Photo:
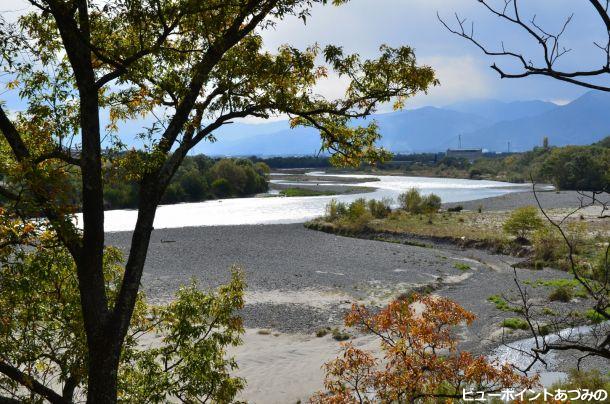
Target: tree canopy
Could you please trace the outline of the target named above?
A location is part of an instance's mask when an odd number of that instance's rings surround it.
[[[381,103],[393,102],[397,109],[409,97],[437,83],[432,68],[417,65],[412,48],[381,46],[377,58],[366,59],[345,52],[340,46],[314,44],[302,50],[287,44],[274,51],[265,50],[261,33],[283,19],[296,17],[306,22],[313,5],[341,5],[345,0],[210,0],[111,0],[100,2],[81,0],[28,0],[34,9],[14,23],[0,20],[0,74],[8,81],[7,90],[18,97],[23,108],[0,103],[0,170],[3,176],[0,193],[6,201],[6,222],[41,218],[36,223],[49,230],[74,261],[87,346],[87,401],[99,403],[117,401],[117,375],[122,348],[135,307],[157,206],[185,157],[199,141],[213,141],[215,130],[236,118],[288,115],[292,124],[313,127],[321,133],[322,149],[333,152],[333,163],[347,165],[387,158],[387,152],[374,145],[379,136],[375,123],[359,127],[356,120],[375,112]],[[119,181],[135,181],[138,185],[138,217],[116,297],[111,299],[104,283],[104,182],[107,174]],[[315,85],[332,73],[347,80],[345,95],[331,100],[315,93]],[[125,122],[135,121],[154,116],[154,122],[135,134]],[[82,211],[82,223],[78,227],[72,217],[78,208]],[[138,149],[129,148],[135,138],[144,145]],[[18,365],[4,361],[3,365],[13,372]],[[31,391],[31,384],[13,380]],[[74,173],[81,191],[75,193]]]

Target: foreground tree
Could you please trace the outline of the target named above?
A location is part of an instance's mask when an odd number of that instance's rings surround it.
[[[275,53],[264,51],[260,33],[282,19],[296,17],[306,20],[311,5],[331,3],[327,0],[266,0],[226,1],[158,0],[93,2],[85,0],[29,0],[35,10],[20,18],[16,24],[0,21],[0,60],[3,77],[9,79],[8,90],[16,94],[26,107],[18,112],[0,104],[1,164],[3,178],[0,193],[6,205],[5,214],[23,218],[40,217],[73,259],[77,279],[87,352],[86,370],[88,402],[109,403],[117,401],[117,380],[120,357],[136,303],[157,205],[185,156],[199,141],[212,140],[216,129],[236,118],[286,114],[294,125],[305,125],[319,130],[323,149],[334,152],[334,163],[348,164],[382,159],[388,154],[374,145],[379,136],[375,124],[362,127],[349,125],[356,119],[372,114],[380,103],[394,101],[399,108],[406,98],[436,83],[431,67],[418,67],[412,50],[408,47],[392,48],[382,45],[378,59],[362,60],[356,55],[346,55],[339,46],[313,46],[302,51],[286,44]],[[104,280],[104,180],[121,180],[125,178],[138,182],[138,216],[123,274],[114,299],[110,299]],[[313,87],[331,70],[348,81],[344,98],[333,100],[314,94]],[[148,116],[156,120],[140,134],[122,133],[121,122]],[[35,383],[12,375],[23,370],[13,363],[3,361],[0,372],[29,391]],[[144,152],[126,151],[122,139],[137,136],[144,144]],[[73,213],[82,209],[82,231],[74,224]],[[122,178],[113,178],[113,167],[121,167]],[[69,180],[75,174],[79,180],[78,188]],[[1,244],[20,242],[10,237]],[[325,65],[315,65],[318,58],[324,59]],[[36,392],[48,400],[47,391]],[[334,0],[336,6],[346,1]]]
[[[4,249],[0,261],[0,361],[0,402],[15,403],[20,402],[39,403],[43,397],[46,402],[57,403],[82,402],[87,388],[87,345],[74,262],[67,250],[56,242],[53,235],[37,229],[31,222],[23,226],[15,221],[11,225],[14,237],[20,237],[20,245]],[[244,381],[230,375],[237,365],[232,358],[226,358],[225,347],[239,344],[243,328],[242,323],[236,312],[243,307],[243,279],[239,269],[234,267],[231,281],[214,292],[201,292],[195,284],[180,289],[174,302],[161,306],[148,306],[142,292],[138,294],[129,330],[123,347],[118,370],[120,377],[118,395],[122,401],[144,403],[164,403],[168,400],[193,403],[203,401],[230,402],[244,386]],[[111,302],[116,300],[123,272],[121,252],[108,246],[104,252],[103,270],[106,292]]]
[[[344,320],[347,326],[358,327],[379,337],[384,358],[377,358],[373,353],[359,349],[349,343],[345,345],[341,356],[325,365],[326,373],[325,386],[328,391],[319,393],[310,400],[314,403],[350,403],[437,402],[441,399],[460,399],[464,397],[463,390],[493,392],[505,388],[528,388],[536,384],[537,380],[517,375],[510,366],[491,363],[484,357],[457,350],[457,340],[455,336],[455,327],[473,322],[475,316],[450,300],[439,297],[413,295],[410,300],[396,300],[377,313],[372,313],[363,306],[354,305]]]

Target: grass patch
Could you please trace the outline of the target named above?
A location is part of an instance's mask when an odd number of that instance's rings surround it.
[[[464,263],[458,262],[459,263],[454,263],[454,268],[455,268],[462,271],[470,270],[471,268],[469,265]]]
[[[433,221],[427,220],[427,215],[412,214],[402,211],[395,211],[385,220],[377,221],[371,225],[375,230],[387,232],[406,233],[415,234],[427,237],[461,239],[462,237],[468,240],[485,241],[492,241],[500,244],[505,243],[506,239],[502,232],[502,224],[506,215],[502,212],[495,212],[484,215],[480,215],[472,212],[466,212],[442,214],[433,214]]]
[[[493,303],[498,310],[509,312],[514,312],[519,313],[522,311],[520,308],[511,306],[502,296],[498,295],[491,295],[493,296],[489,296],[487,300]]]
[[[296,188],[288,188],[280,191],[280,195],[287,197],[297,197],[318,196],[325,196],[336,195],[336,192],[328,191],[322,191],[304,188],[294,187]]]
[[[338,341],[345,341],[350,339],[351,335],[348,333],[344,331],[337,328],[332,329],[332,338]]]
[[[602,322],[606,320],[605,317],[600,314],[593,309],[589,309],[584,313],[586,318],[590,320],[592,323],[597,324]],[[610,308],[606,309],[606,313],[610,315]]]
[[[546,336],[552,333],[552,327],[549,325],[543,325],[538,327],[538,333],[542,336]]]
[[[542,314],[549,316],[553,316],[554,317],[558,315],[558,313],[550,308],[548,307],[544,307],[542,310]]]
[[[503,327],[515,330],[519,329],[520,330],[525,330],[529,328],[529,327],[528,323],[524,320],[520,318],[507,318],[501,323],[502,327]]]

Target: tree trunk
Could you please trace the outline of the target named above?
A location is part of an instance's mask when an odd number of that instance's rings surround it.
[[[119,362],[125,336],[128,330],[138,293],[157,207],[160,198],[158,188],[152,185],[146,180],[141,186],[138,219],[133,233],[129,256],[126,265],[121,287],[114,308],[102,326],[100,336],[89,336],[88,341],[89,356],[88,371],[88,388],[87,403],[91,404],[104,403],[117,403],[117,387]]]
[[[94,404],[113,404],[117,402],[117,392],[118,370],[119,358],[120,354],[113,351],[107,344],[101,343],[102,347],[89,346],[88,383],[87,403]]]

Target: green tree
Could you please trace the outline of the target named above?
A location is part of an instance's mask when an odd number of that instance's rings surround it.
[[[3,256],[0,262],[0,306],[2,310],[0,317],[0,384],[4,392],[19,402],[40,402],[40,396],[53,403],[67,403],[82,400],[87,387],[87,344],[81,308],[79,288],[72,257],[63,247],[57,245],[49,233],[38,237],[31,232],[23,241],[36,248],[11,248],[11,257]],[[141,291],[137,297],[127,337],[124,344],[119,366],[120,381],[118,393],[122,400],[130,402],[163,403],[171,396],[190,402],[209,399],[229,403],[244,385],[244,381],[229,374],[236,366],[233,358],[225,358],[225,347],[239,343],[243,328],[235,312],[242,307],[244,285],[241,273],[235,267],[230,283],[214,292],[200,292],[196,284],[181,288],[174,302],[165,306],[148,306]],[[123,274],[122,255],[117,249],[107,248],[104,252],[103,271],[105,279],[105,290],[111,301],[117,300]],[[142,349],[139,339],[147,334],[146,346],[154,342],[152,349]],[[61,391],[55,392],[50,386],[61,386]],[[27,390],[23,388],[23,383],[30,383]]]
[[[610,191],[610,149],[598,146],[569,146],[561,148],[557,148],[551,151],[550,155],[543,162],[540,170],[543,177],[551,179],[556,188],[561,189],[568,189],[585,191],[606,192]]]
[[[505,232],[518,238],[524,240],[528,238],[531,233],[544,227],[544,223],[537,208],[533,206],[526,206],[524,207],[518,208],[513,211],[503,225],[503,228]]]
[[[135,307],[157,206],[185,156],[200,142],[214,139],[215,130],[237,118],[288,114],[292,126],[314,127],[320,132],[323,151],[331,151],[333,163],[351,165],[385,159],[389,153],[374,146],[380,135],[374,122],[366,126],[351,126],[354,119],[371,115],[379,104],[395,100],[395,107],[401,107],[405,99],[436,84],[432,68],[417,65],[412,48],[381,46],[378,58],[364,60],[357,55],[346,54],[340,46],[297,48],[286,44],[274,52],[265,50],[260,32],[291,16],[306,20],[313,4],[343,4],[346,0],[256,0],[240,1],[144,0],[138,1],[30,0],[34,10],[23,16],[14,24],[0,20],[0,61],[2,73],[10,79],[8,91],[21,99],[24,110],[9,112],[4,104],[0,105],[1,165],[6,180],[0,188],[0,193],[21,216],[44,216],[45,223],[74,260],[87,345],[87,402],[112,403],[117,401],[117,377],[121,354]],[[138,187],[138,216],[116,300],[108,298],[103,271],[104,249],[104,192],[102,167],[121,168],[124,180],[135,181]],[[159,118],[137,136],[145,143],[141,150],[127,150],[121,140],[121,122],[140,119],[143,115]],[[326,99],[310,89],[331,73],[346,79],[348,89],[340,99]],[[1,373],[30,391],[32,384],[12,377],[13,367]],[[79,207],[82,211],[82,230],[77,228],[71,216]],[[69,169],[79,177],[80,194],[68,180]],[[108,125],[101,125],[101,112],[109,115]]]
[[[180,181],[180,185],[186,194],[189,201],[199,201],[205,198],[209,188],[207,181],[203,175],[199,171],[195,170],[189,170],[181,176]]]

